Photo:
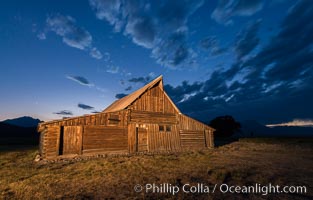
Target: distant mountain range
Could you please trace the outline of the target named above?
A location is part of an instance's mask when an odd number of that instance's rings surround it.
[[[24,117],[21,117],[13,119],[8,119],[1,122],[3,123],[13,125],[21,127],[37,127],[38,123],[42,122],[41,120],[32,118],[33,117],[26,116],[22,116]]]
[[[25,117],[20,117],[18,118],[5,120],[1,122],[0,123],[0,145],[9,145],[16,144],[23,145],[38,144],[39,140],[39,134],[37,131],[37,127],[41,120],[30,117],[24,116]]]

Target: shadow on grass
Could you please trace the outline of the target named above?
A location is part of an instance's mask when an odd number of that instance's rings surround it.
[[[12,152],[19,151],[34,150],[38,149],[39,148],[38,145],[0,145],[0,153]]]
[[[241,141],[239,142],[259,143],[273,144],[292,145],[296,145],[313,147],[313,138],[311,137],[256,137],[244,138],[246,137],[238,138],[228,138],[214,137],[215,147],[218,147],[230,144],[234,142]]]
[[[214,140],[215,147],[218,147],[230,144],[237,141],[239,140],[237,138],[223,137],[215,137]]]
[[[0,138],[0,153],[5,152],[20,151],[37,149],[39,148],[38,145],[38,141],[33,138]]]

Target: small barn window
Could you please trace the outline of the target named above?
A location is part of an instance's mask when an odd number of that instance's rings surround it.
[[[171,126],[169,125],[159,125],[159,131],[162,132],[171,132]]]
[[[108,124],[111,125],[118,125],[120,121],[119,116],[119,115],[110,114],[109,118],[108,119]]]
[[[164,125],[159,125],[159,131],[162,131],[163,133],[164,129]]]

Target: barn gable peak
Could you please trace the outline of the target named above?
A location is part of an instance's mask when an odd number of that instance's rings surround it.
[[[163,87],[163,77],[161,74],[160,76],[153,80],[152,81],[141,88],[130,94],[114,102],[104,110],[103,111],[104,113],[111,112],[119,111],[125,109],[135,101],[142,95],[150,89],[157,85],[160,87],[160,88],[165,94],[171,103],[174,107],[177,112],[180,113],[179,109],[176,106],[168,96],[164,90]]]

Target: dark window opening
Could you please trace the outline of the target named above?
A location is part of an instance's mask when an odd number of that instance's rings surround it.
[[[64,136],[64,126],[61,126],[60,129],[60,134],[59,149],[59,155],[63,155],[63,150]]]
[[[171,132],[171,126],[169,125],[159,125],[159,131],[162,132]]]
[[[118,125],[120,121],[121,120],[113,120],[109,119],[108,124],[111,125]]]
[[[117,115],[111,114],[108,119],[108,124],[111,125],[118,125],[121,120],[119,119],[119,115]]]

